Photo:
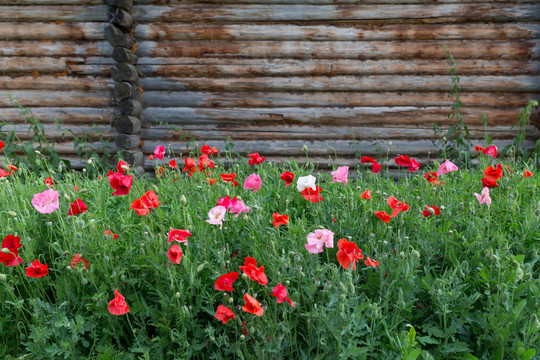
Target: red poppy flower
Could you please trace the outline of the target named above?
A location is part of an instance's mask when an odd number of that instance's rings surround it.
[[[281,215],[278,213],[274,213],[273,215],[272,213],[273,219],[272,224],[277,228],[281,225],[287,225],[289,220],[289,217],[286,215]]]
[[[213,168],[215,167],[215,163],[213,161],[209,160],[208,155],[204,154],[202,155],[201,155],[198,161],[198,168],[199,172],[203,172],[205,168]]]
[[[2,169],[0,169],[0,178],[6,177],[12,175],[12,173],[4,170]]]
[[[408,205],[403,202],[398,201],[397,199],[392,196],[390,196],[387,201],[387,202],[393,210],[392,215],[391,213],[390,217],[395,217],[399,212],[404,211],[408,211],[409,209],[409,205]]]
[[[295,306],[292,301],[288,296],[287,291],[285,286],[284,286],[280,283],[273,288],[273,292],[269,295],[277,297],[277,303],[282,303],[283,301],[287,301],[292,307],[296,307]]]
[[[105,235],[108,236],[113,236],[113,240],[117,239],[120,236],[117,234],[113,234],[112,231],[111,231],[107,229],[106,231],[105,229]]]
[[[169,229],[171,230],[167,233],[168,237],[168,242],[169,244],[174,241],[180,242],[185,244],[186,245],[188,244],[188,240],[187,238],[192,235],[188,230],[175,229],[171,228]]]
[[[234,291],[233,287],[232,286],[235,280],[238,278],[239,274],[238,272],[231,272],[220,276],[215,282],[215,289],[219,291],[230,291],[230,292]]]
[[[3,240],[1,248],[4,249],[8,249],[10,253],[4,253],[4,251],[0,251],[0,263],[2,263],[6,266],[15,266],[20,264],[24,261],[18,255],[19,251],[18,249],[22,246],[20,242],[20,237],[12,235],[7,235]]]
[[[2,141],[0,141],[0,153],[1,151],[5,146],[4,142]]]
[[[231,182],[233,186],[237,186],[239,182],[235,181],[236,175],[235,173],[230,173],[232,174],[221,174],[220,177],[224,182]]]
[[[119,160],[117,164],[117,172],[121,174],[124,174],[125,172],[130,170],[130,168],[128,164],[124,161],[123,160]]]
[[[317,203],[323,200],[323,197],[319,193],[323,191],[317,184],[315,192],[311,187],[306,187],[300,194],[307,200],[313,203]]]
[[[372,172],[374,173],[378,173],[381,169],[381,165],[373,158],[365,156],[362,156],[361,160],[361,163],[371,163],[372,165]]]
[[[490,181],[495,182],[501,177],[503,169],[501,168],[503,167],[497,168],[493,168],[493,166],[491,165],[487,167],[484,172],[484,178],[485,178]]]
[[[171,160],[168,164],[168,166],[172,168],[177,169],[177,164],[176,159]]]
[[[131,204],[130,210],[134,209],[137,214],[141,216],[148,215],[146,214],[150,213],[152,208],[157,208],[161,204],[157,196],[154,191],[148,191],[140,198],[135,200]]]
[[[26,270],[26,276],[31,277],[37,278],[46,276],[49,272],[47,264],[40,264],[39,260],[37,259],[32,262],[30,267],[25,268]]]
[[[365,156],[362,156],[360,162],[363,163],[376,163],[376,160],[373,158]]]
[[[375,268],[376,267],[380,264],[379,261],[373,260],[369,257],[366,257],[368,258],[364,261],[366,266],[371,266]]]
[[[223,305],[219,305],[216,312],[215,317],[216,319],[220,320],[224,324],[226,324],[231,318],[234,319],[236,318],[235,314],[227,307]]]
[[[439,207],[426,205],[426,210],[423,211],[423,215],[426,217],[433,215],[437,216],[441,214],[440,213]]]
[[[44,183],[49,186],[49,188],[51,188],[55,185],[54,184],[52,177],[49,177],[44,180]]]
[[[71,268],[75,268],[78,264],[82,262],[84,266],[84,272],[89,267],[89,263],[84,257],[79,254],[75,254],[70,264]]]
[[[248,155],[251,159],[247,162],[249,162],[249,165],[253,165],[257,164],[258,165],[262,163],[265,159],[265,157],[262,157],[258,154],[260,153],[253,153]]]
[[[261,285],[264,285],[268,284],[268,279],[264,272],[264,267],[262,266],[259,268],[256,267],[257,263],[255,259],[251,257],[246,257],[245,259],[244,266],[239,266],[240,270],[244,272],[251,280],[256,281]]]
[[[492,155],[495,159],[497,156],[497,151],[496,146],[493,145],[486,148],[481,147],[477,145],[476,145],[474,150],[478,152],[481,152],[488,155]]]
[[[382,168],[380,164],[376,162],[372,164],[372,173],[378,173],[381,169]]]
[[[201,149],[201,153],[208,155],[215,154],[219,153],[218,152],[217,148],[215,146],[211,148],[210,147],[209,145],[203,145]]]
[[[367,190],[363,192],[360,196],[362,198],[368,200],[366,199],[371,199],[372,201],[371,192],[370,190]]]
[[[438,179],[436,172],[426,172],[424,176],[427,182],[432,183],[438,183],[437,179]]]
[[[167,253],[168,258],[171,262],[179,265],[183,254],[182,249],[177,244],[173,244],[175,245],[171,246]]]
[[[417,163],[415,159],[411,159],[406,155],[397,155],[399,156],[394,158],[394,159],[397,165],[405,167],[409,167],[409,171],[412,172],[416,171],[419,167],[420,166],[418,162]]]
[[[155,172],[156,174],[156,175],[160,176],[164,174],[164,169],[161,165],[158,169],[157,168]]]
[[[76,201],[70,205],[70,208],[68,212],[68,216],[78,215],[87,211],[87,207],[85,203],[79,198]]]
[[[532,177],[534,174],[529,171],[526,168],[524,171],[524,178]]]
[[[15,166],[10,164],[11,165],[7,165],[6,168],[13,173],[14,172],[18,170],[19,169]]]
[[[206,182],[207,180],[210,185],[214,185],[217,181],[217,178],[206,178]]]
[[[288,188],[290,184],[294,181],[294,174],[288,171],[286,171],[282,173],[280,177],[285,183],[286,187]]]
[[[386,211],[377,211],[379,212],[374,212],[376,216],[384,222],[387,223],[389,223],[391,218],[387,213]]]
[[[344,238],[339,240],[337,245],[339,249],[337,253],[337,257],[338,261],[344,269],[349,269],[352,263],[352,270],[355,270],[357,261],[363,259],[364,257],[361,252],[361,251],[354,242],[350,242]]]
[[[129,194],[130,189],[133,181],[133,177],[128,175],[124,175],[120,173],[114,173],[108,176],[110,182],[110,186],[116,191],[111,194],[115,196],[120,196]]]
[[[500,185],[497,182],[483,177],[482,182],[483,187],[494,188],[494,187],[498,187]]]
[[[261,307],[259,302],[254,298],[248,294],[244,294],[244,299],[246,302],[245,306],[241,307],[243,311],[254,314],[258,316],[262,316],[264,311],[265,310]]]
[[[108,309],[109,312],[114,315],[123,315],[130,311],[128,306],[125,300],[124,296],[121,295],[117,289],[115,289],[115,298],[109,302]]]

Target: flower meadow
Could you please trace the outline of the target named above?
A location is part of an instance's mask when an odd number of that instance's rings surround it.
[[[256,153],[235,161],[207,144],[196,152],[176,157],[160,145],[151,157],[157,174],[136,175],[122,160],[112,169],[95,169],[99,176],[50,168],[47,177],[30,172],[26,166],[7,167],[0,175],[0,231],[1,359],[228,359],[532,359],[538,356],[540,321],[539,215],[538,169],[534,165],[497,158],[496,150],[479,151],[477,167],[460,170],[451,160],[421,164],[403,153],[394,155],[402,175],[396,180],[384,175],[383,159],[361,157],[355,169],[336,163],[332,172],[317,171],[310,162],[275,165]]]

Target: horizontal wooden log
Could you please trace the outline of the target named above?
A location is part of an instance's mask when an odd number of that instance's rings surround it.
[[[57,122],[69,124],[82,124],[86,125],[91,124],[112,124],[114,108],[104,108],[99,109],[91,108],[73,107],[69,108],[63,107],[39,107],[35,108],[30,108],[32,114],[21,115],[21,110],[16,108],[0,108],[0,119],[9,123],[24,123],[26,118],[31,116],[43,123],[51,123],[56,124]]]
[[[540,37],[540,23],[492,23],[442,24],[398,24],[335,26],[327,25],[303,26],[288,24],[277,25],[241,24],[213,24],[159,23],[157,24],[141,24],[136,27],[134,36],[139,40],[201,40],[224,41],[240,40],[244,41],[255,40],[290,41],[294,40],[325,41],[350,41],[413,40],[459,40],[464,39],[483,40],[527,39]]]
[[[365,91],[441,91],[446,92],[450,91],[451,78],[447,76],[345,76],[323,77],[283,77],[229,78],[177,78],[173,77],[165,78],[141,78],[138,83],[146,90],[160,90],[177,91],[194,90],[217,91]],[[540,92],[540,84],[535,77],[523,76],[460,76],[460,86],[463,91],[476,91],[535,92]],[[0,85],[3,80],[0,76]]]
[[[67,72],[67,75],[106,75],[110,74],[111,58],[106,58],[100,59],[80,57],[63,57],[59,58],[47,57],[39,57],[19,57],[15,59],[12,57],[0,57],[0,73],[17,73],[17,75],[27,72],[37,77],[44,74],[52,74],[65,76],[63,72]],[[95,65],[91,63],[95,61]]]
[[[213,4],[231,4],[288,4],[315,5],[355,4],[359,4],[359,0],[204,0],[204,3]],[[478,0],[398,0],[362,0],[361,4],[394,4],[398,3],[403,4],[456,4],[478,3]],[[159,5],[165,2],[162,0],[137,0],[137,5]],[[168,5],[193,3],[197,1],[193,0],[168,0],[166,2]],[[513,3],[530,3],[539,2],[538,0],[512,0]],[[58,1],[69,1],[67,0],[16,0],[19,1],[35,1],[39,2]],[[508,2],[508,0],[488,0],[492,3],[503,3]],[[10,1],[8,0],[0,0],[0,1]],[[85,0],[76,0],[80,2]]]
[[[206,107],[211,108],[244,107],[248,108],[275,107],[324,107],[415,106],[450,106],[453,100],[444,92],[308,92],[298,93],[276,92],[198,92],[190,91],[178,92],[149,90],[142,93],[142,101],[146,107]],[[460,96],[464,108],[471,106],[513,107],[525,106],[527,99],[538,99],[540,95],[532,93],[500,93],[478,92],[461,92]]]
[[[103,31],[104,27],[103,23],[90,22],[72,23],[50,23],[44,22],[40,23],[24,22],[0,22],[0,40],[103,40],[104,36]]]
[[[338,42],[316,41],[200,41],[144,41],[137,44],[137,54],[141,57],[222,57],[257,58],[339,59],[432,59],[445,60],[445,55],[440,41],[420,41],[412,42],[390,41],[344,41]],[[472,42],[452,40],[445,42],[455,59],[528,59],[540,57],[540,41],[533,40],[518,42],[490,41],[476,41]]]
[[[93,92],[85,91],[53,91],[31,90],[16,90],[8,92],[17,102],[13,102],[6,96],[0,95],[0,107],[15,107],[18,102],[24,107],[34,107],[38,106],[45,107],[72,107],[74,103],[81,107],[86,107],[101,108],[105,107],[110,103],[112,99],[110,91],[97,91]]]
[[[537,15],[540,11],[540,4],[488,3],[476,3],[474,4],[436,4],[360,5],[268,5],[248,5],[244,4],[226,5],[204,4],[146,5],[134,6],[133,11],[138,22],[191,22],[196,21],[231,22],[292,21],[361,21],[413,19],[417,21],[443,22],[482,21],[511,21],[518,19],[525,21],[535,21]]]
[[[449,107],[399,107],[366,107],[344,108],[280,108],[236,109],[180,108],[158,108],[150,107],[143,110],[141,116],[145,127],[158,121],[173,125],[222,123],[232,124],[236,123],[243,124],[249,123],[283,125],[301,124],[347,126],[365,126],[369,125],[388,126],[398,123],[404,126],[438,123],[442,125],[456,122],[446,116],[452,111]],[[481,107],[473,108],[469,107],[462,110],[463,120],[468,124],[482,124],[481,118],[483,113],[487,113],[491,125],[510,125],[515,123],[520,108],[495,109],[487,107]],[[536,122],[539,114],[535,113],[532,117]]]
[[[131,49],[135,43],[135,41],[128,32],[121,29],[115,25],[108,25],[105,29],[105,37],[110,44],[114,47],[122,47],[126,48]]]
[[[166,77],[240,77],[263,76],[300,76],[304,75],[313,76],[357,75],[410,74],[448,75],[450,71],[449,65],[444,61],[422,60],[393,60],[389,59],[373,60],[322,59],[296,60],[238,59],[216,59],[215,64],[198,63],[196,58],[190,58],[194,62],[190,65],[184,59],[177,61],[181,64],[162,65],[145,63],[176,62],[177,58],[140,58],[137,67],[144,76],[151,77],[161,76]],[[540,74],[540,61],[522,60],[480,60],[475,59],[459,61],[456,72],[460,75],[509,75]]]
[[[180,130],[175,130],[166,125],[157,126],[142,129],[141,136],[145,141],[152,140],[161,140],[165,142],[175,141],[187,134],[193,137],[207,141],[221,140],[229,136],[236,140],[253,140],[258,139],[262,141],[286,139],[291,140],[312,140],[320,137],[323,133],[326,140],[371,140],[375,141],[380,139],[395,140],[439,139],[440,135],[435,134],[432,126],[428,124],[424,127],[399,127],[395,124],[389,127],[374,127],[364,126],[360,127],[342,126],[288,126],[237,124],[217,123],[213,124],[194,124],[182,125]],[[508,126],[489,126],[488,133],[496,139],[511,139],[517,135],[518,129],[512,129]],[[486,130],[480,125],[469,127],[471,139],[483,139]],[[540,136],[540,129],[530,125],[527,129],[528,139]]]
[[[46,5],[42,6],[0,6],[0,21],[16,22],[47,21],[51,21],[90,22],[94,21],[99,22],[104,22],[108,20],[107,12],[109,8],[105,5],[88,6],[54,5]]]
[[[0,76],[0,89],[7,90],[53,90],[57,91],[80,90],[86,90],[90,91],[97,90],[99,91],[110,90],[114,87],[114,81],[110,79],[89,76],[87,77],[77,77],[59,76],[57,77],[45,75],[34,78],[33,76],[24,76],[16,77]]]
[[[75,124],[62,124],[60,130],[56,124],[45,124],[43,127],[46,138],[51,141],[52,140],[69,141],[74,139],[75,137],[93,141],[98,141],[102,138],[109,141],[113,141],[118,133],[108,125],[99,125],[95,126]],[[5,132],[15,131],[17,133],[17,137],[22,141],[32,140],[33,135],[33,131],[31,131],[31,126],[27,124],[7,124],[1,129]]]
[[[53,56],[59,57],[78,56],[94,56],[111,57],[113,47],[106,41],[81,41],[77,42],[65,41],[0,41],[0,56],[42,56],[46,57]]]
[[[116,146],[120,149],[126,149],[130,150],[134,149],[138,149],[141,142],[141,137],[138,135],[118,134],[116,138],[115,137],[115,142]]]
[[[103,0],[0,0],[0,5],[103,5]]]
[[[283,140],[275,141],[259,141],[255,140],[249,141],[240,140],[234,142],[235,145],[232,151],[237,151],[243,154],[247,154],[251,152],[258,152],[263,156],[306,156],[303,148],[304,144],[308,146],[310,156],[334,156],[334,151],[341,156],[353,156],[359,151],[366,155],[374,155],[381,156],[377,152],[377,147],[373,145],[373,141],[355,141],[351,147],[351,140],[337,141],[310,141],[297,140],[287,141]],[[434,146],[431,140],[419,140],[415,141],[401,140],[392,141],[389,154],[393,157],[399,154],[405,154],[412,156],[421,155],[425,157],[429,150],[434,155],[439,149]],[[193,143],[186,151],[186,144],[181,142],[165,143],[162,141],[149,141],[144,142],[142,150],[145,155],[153,153],[156,146],[160,145],[164,145],[179,155],[193,149]],[[501,149],[508,144],[512,144],[512,140],[498,140],[495,144]],[[225,149],[225,141],[212,141],[212,146],[216,146],[220,150]],[[528,140],[524,142],[524,146],[535,146],[533,141]]]

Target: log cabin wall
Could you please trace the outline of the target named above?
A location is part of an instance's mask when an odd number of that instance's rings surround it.
[[[102,138],[109,142],[113,151],[116,132],[112,127],[114,109],[110,107],[112,83],[110,76],[112,48],[104,38],[104,30],[108,22],[108,7],[100,0],[0,0],[0,118],[7,124],[1,129],[8,132],[14,130],[22,141],[31,140],[33,135],[25,121],[26,116],[19,116],[21,110],[16,108],[17,103],[32,111],[32,116],[41,121],[44,126],[47,138],[56,141],[55,147],[60,156],[70,160],[73,168],[81,168],[83,164],[74,146],[74,138],[89,141],[88,146],[102,152],[103,144],[96,140]],[[16,102],[9,100],[9,93]]]
[[[182,137],[194,137],[200,145],[207,143],[224,150],[226,136],[230,136],[240,153],[257,152],[272,159],[283,160],[294,156],[302,158],[304,143],[310,148],[310,156],[324,165],[337,152],[340,164],[357,164],[356,154],[379,156],[377,150],[386,153],[387,143],[391,141],[390,155],[409,154],[424,162],[430,151],[435,154],[433,122],[448,128],[452,99],[447,96],[451,88],[450,67],[446,61],[443,44],[447,45],[458,65],[464,121],[470,127],[472,137],[482,143],[484,128],[481,118],[483,112],[489,116],[488,129],[500,149],[511,142],[517,131],[509,127],[516,122],[518,111],[531,99],[539,100],[540,6],[539,1],[375,0],[208,0],[204,1],[160,0],[136,0],[132,11],[137,23],[135,31],[142,98],[142,146],[146,169],[154,164],[148,158],[156,145],[169,145],[177,154],[186,153],[186,141]],[[539,133],[537,109],[528,132],[528,145],[532,146]]]

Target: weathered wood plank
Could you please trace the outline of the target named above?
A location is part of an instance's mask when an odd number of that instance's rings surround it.
[[[202,1],[198,0],[136,0],[138,5],[147,5],[151,4],[158,5],[164,5],[201,3],[202,2],[210,4],[291,4],[314,5],[325,5],[348,4],[358,4],[359,0],[206,0]],[[481,1],[477,0],[362,0],[362,4],[432,4],[477,3]],[[513,3],[533,3],[540,2],[540,0],[512,0]],[[507,0],[481,0],[485,2],[496,3],[504,3],[509,1]],[[36,1],[40,2],[55,1],[69,1],[67,0],[14,0],[17,1]],[[0,0],[0,2],[9,0]],[[85,0],[76,0],[80,2]]]
[[[43,5],[45,6],[0,6],[0,21],[5,22],[59,21],[84,22],[104,22],[108,21],[107,15],[108,7],[104,5],[92,6],[49,5],[51,6]]]
[[[413,42],[391,41],[342,41],[336,42],[316,41],[182,41],[144,41],[137,44],[137,54],[141,57],[223,57],[258,58],[341,59],[436,59],[441,60],[445,59],[441,41],[419,41]],[[477,41],[473,42],[452,40],[445,42],[456,59],[528,59],[540,57],[540,41],[534,40],[517,42],[495,41]]]
[[[88,107],[103,108],[112,102],[110,91],[53,91],[31,90],[17,90],[8,92],[14,99],[24,107],[71,107],[76,104],[82,107]],[[15,107],[16,103],[11,101],[7,96],[0,96],[0,107]]]
[[[0,5],[102,5],[104,1],[100,0],[0,0]]]
[[[60,57],[75,56],[94,56],[111,57],[113,48],[107,41],[92,41],[88,42],[84,41],[73,42],[69,41],[50,41],[0,41],[0,56],[56,56]]]
[[[114,83],[113,79],[95,77],[91,76],[83,77],[53,76],[45,75],[34,78],[33,76],[24,76],[16,77],[0,76],[0,89],[7,90],[53,90],[57,91],[64,90],[96,90],[101,91],[111,89],[114,87]]]
[[[233,150],[245,154],[252,152],[258,152],[264,156],[282,156],[286,157],[297,156],[306,156],[303,147],[305,143],[309,147],[309,156],[334,156],[334,149],[340,157],[354,156],[359,150],[362,154],[369,155],[377,155],[377,149],[373,144],[373,140],[365,141],[359,141],[353,142],[349,140],[319,141],[306,141],[300,140],[286,141],[282,140],[276,141],[248,141],[240,140],[234,142],[235,146]],[[431,140],[420,140],[414,141],[400,140],[393,141],[389,152],[393,157],[396,154],[406,154],[410,156],[414,156],[418,155],[425,156],[429,152],[435,155],[438,150],[433,144]],[[173,150],[178,156],[183,153],[186,153],[194,148],[194,143],[186,151],[186,144],[181,142],[176,142],[168,143],[161,141],[149,140],[144,143],[142,150],[144,154],[151,154],[157,145],[163,145]],[[500,148],[512,143],[512,140],[497,140],[495,144]],[[212,145],[221,150],[225,148],[225,141],[212,141]],[[523,144],[529,147],[535,143],[527,139]]]
[[[24,22],[0,22],[0,40],[90,40],[104,40],[104,30],[105,24],[92,22],[72,23],[48,23],[44,22],[40,23]]]
[[[415,106],[419,107],[432,106],[450,106],[452,102],[447,93],[441,92],[303,92],[299,93],[277,92],[197,92],[191,91],[179,92],[146,90],[142,95],[142,101],[146,107],[206,107],[210,108],[245,107],[257,108],[268,107],[341,107]],[[528,93],[501,93],[479,92],[466,92],[462,91],[460,95],[464,107],[475,106],[510,107],[524,106],[527,100],[540,98],[540,94]]]
[[[141,129],[141,137],[146,140],[176,141],[184,135],[188,135],[206,141],[222,140],[228,136],[236,140],[249,140],[258,139],[262,141],[270,141],[282,139],[295,140],[303,139],[308,141],[321,136],[323,133],[326,140],[374,140],[385,139],[385,141],[398,139],[413,141],[419,139],[439,139],[440,135],[435,135],[432,126],[428,124],[424,127],[394,127],[361,127],[311,126],[259,126],[247,124],[219,124],[194,124],[182,125],[180,130],[176,130],[164,125]],[[518,134],[518,129],[510,129],[510,126],[490,126],[488,131],[495,139],[509,139],[514,137]],[[469,127],[471,139],[483,139],[485,129],[480,125]],[[529,139],[539,135],[539,130],[533,126],[528,126],[527,131]]]
[[[343,108],[235,108],[219,109],[197,108],[158,108],[150,107],[143,110],[141,116],[145,128],[149,124],[155,124],[156,120],[173,125],[216,123],[241,124],[272,124],[276,125],[307,124],[314,126],[326,125],[341,126],[365,126],[369,125],[388,126],[395,125],[398,118],[401,126],[429,124],[436,122],[440,124],[455,123],[454,119],[448,119],[447,115],[452,111],[449,107],[396,107],[365,107]],[[462,115],[466,124],[482,124],[481,118],[483,113],[488,114],[491,125],[514,124],[520,108],[511,108],[495,109],[487,107],[463,108]],[[537,114],[532,114],[534,121],[538,118]]]
[[[49,125],[45,124],[43,127],[45,134],[48,140],[53,140],[68,141],[72,140],[76,137],[82,138],[83,137],[88,140],[96,141],[100,140],[100,137],[105,140],[114,141],[114,137],[116,136],[116,131],[108,125],[99,125],[94,127],[87,125],[63,124],[61,129],[58,129],[58,126],[54,124]],[[6,132],[15,131],[19,139],[23,141],[31,140],[33,136],[33,132],[31,128],[28,124],[7,124],[1,129]]]
[[[218,91],[365,91],[438,91],[449,92],[451,81],[450,76],[382,76],[345,76],[323,77],[267,77],[245,78],[178,78],[174,77],[164,78],[141,78],[138,83],[146,90],[182,91],[189,90]],[[493,91],[520,92],[540,92],[540,84],[536,78],[527,76],[461,76],[460,81],[460,86],[463,91],[480,91],[489,92]]]
[[[43,123],[55,123],[58,121],[62,123],[77,124],[112,124],[114,109],[104,107],[100,109],[92,108],[87,108],[73,107],[69,108],[41,107],[36,108],[31,108],[32,113],[21,116],[21,110],[14,108],[0,108],[0,120],[3,120],[9,123],[19,123],[24,122],[27,117],[31,116]]]
[[[199,64],[196,58],[190,58],[194,64],[176,64],[172,65],[146,64],[144,63],[154,61],[158,63],[165,59],[172,63],[176,62],[183,63],[183,59],[171,58],[141,58],[137,66],[143,75],[149,77],[241,77],[264,76],[303,76],[370,75],[395,74],[412,74],[447,75],[450,71],[449,65],[444,61],[422,60],[394,60],[390,59],[372,60],[323,59],[295,60],[284,59],[279,61],[263,59],[258,60],[248,59],[235,59],[234,64],[230,63],[229,59],[216,59],[215,64]],[[457,71],[459,75],[509,75],[540,74],[540,61],[516,60],[479,60],[474,59],[458,61]]]
[[[273,4],[255,5],[237,4],[233,5],[203,4],[145,5],[134,6],[133,11],[138,22],[183,22],[204,21],[219,22],[302,21],[361,21],[413,19],[419,22],[425,21],[438,22],[487,21],[512,21],[518,18],[524,21],[535,21],[540,9],[540,4],[490,3],[475,3],[471,4],[437,4],[361,5],[287,5]]]
[[[471,39],[494,40],[540,38],[540,23],[498,23],[432,24],[399,24],[336,26],[327,25],[305,26],[290,24],[277,25],[239,24],[214,24],[158,23],[156,24],[141,24],[136,27],[134,36],[139,40],[202,40],[225,41],[240,40],[244,41],[253,40],[291,41],[296,40],[323,41],[344,41],[419,40],[456,40]]]

